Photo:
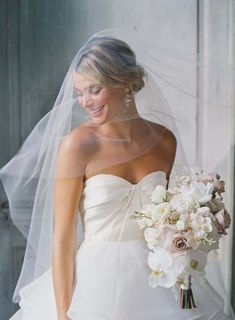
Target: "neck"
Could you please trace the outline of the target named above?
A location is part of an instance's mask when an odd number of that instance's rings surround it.
[[[102,125],[100,129],[100,133],[105,136],[111,139],[118,141],[122,141],[130,143],[135,140],[138,135],[141,134],[141,130],[143,127],[143,121],[138,114],[133,114],[133,115],[132,119],[131,116],[128,118],[118,120],[114,122],[109,122]]]

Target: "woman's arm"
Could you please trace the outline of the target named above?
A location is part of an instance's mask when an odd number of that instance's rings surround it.
[[[77,213],[83,185],[83,177],[82,173],[84,162],[79,155],[81,155],[82,150],[76,145],[77,143],[73,136],[67,136],[62,142],[59,152],[57,162],[54,198],[54,213],[53,236],[53,245],[52,266],[53,282],[56,302],[57,314],[57,320],[66,320],[70,318],[66,315],[72,298],[74,279],[76,246],[76,233]]]
[[[167,177],[166,175],[167,180],[167,184],[166,188],[167,190],[169,186],[170,176],[174,162],[177,148],[177,141],[175,136],[168,128],[164,136],[163,150],[164,150],[163,154],[165,159],[164,164],[165,162],[165,172],[167,172]]]

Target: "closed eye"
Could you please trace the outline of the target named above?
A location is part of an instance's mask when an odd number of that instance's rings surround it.
[[[99,94],[102,89],[102,87],[98,87],[97,89],[97,85],[92,85],[84,90],[87,91],[87,89],[89,93],[92,94]],[[76,95],[77,97],[81,97],[83,94],[80,90],[75,87],[74,90],[75,88]]]
[[[101,88],[93,91],[91,91],[91,93],[96,94],[98,94],[101,90]]]

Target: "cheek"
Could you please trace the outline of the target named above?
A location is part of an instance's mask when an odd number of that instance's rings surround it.
[[[106,104],[110,103],[114,103],[120,101],[121,97],[122,98],[119,92],[117,92],[114,90],[112,91],[106,91],[100,94],[99,101],[103,101],[101,102]]]
[[[100,93],[100,94],[97,99],[104,104],[105,104],[109,103],[112,99],[112,95],[108,92],[104,92]]]

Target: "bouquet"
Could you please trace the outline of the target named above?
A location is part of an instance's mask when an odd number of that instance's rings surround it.
[[[175,187],[168,190],[161,185],[157,185],[151,196],[151,203],[144,206],[140,212],[136,212],[132,216],[143,231],[144,237],[150,250],[148,257],[148,265],[152,271],[149,277],[149,285],[152,287],[160,286],[168,288],[176,286],[180,288],[180,300],[181,308],[187,309],[196,307],[193,296],[191,285],[191,276],[204,277],[207,260],[207,256],[210,251],[219,248],[219,239],[226,234],[226,229],[229,228],[231,220],[223,202],[222,193],[225,192],[225,183],[217,173],[204,174],[202,170],[199,174],[195,172],[190,176],[180,176],[175,178]]]

